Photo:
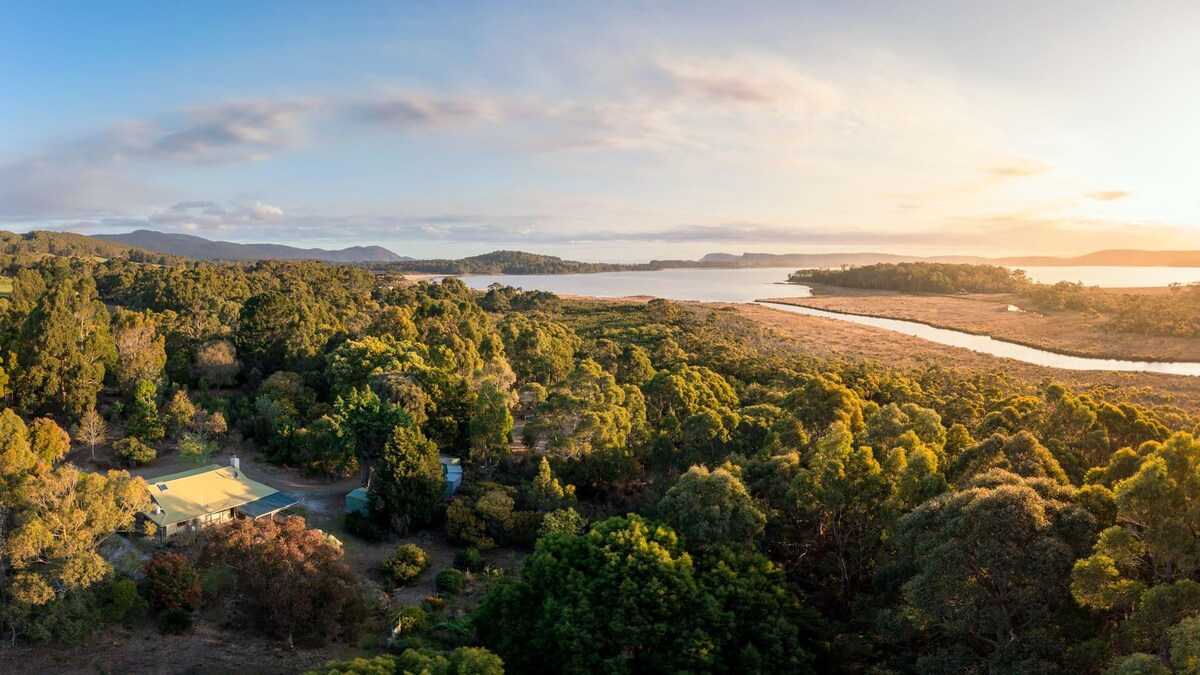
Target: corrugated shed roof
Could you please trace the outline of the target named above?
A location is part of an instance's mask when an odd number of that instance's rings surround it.
[[[256,519],[282,510],[298,503],[293,497],[281,492],[275,493],[237,507],[237,510],[249,517]]]
[[[213,464],[195,469],[148,480],[150,495],[153,501],[161,507],[162,512],[157,514],[152,506],[145,514],[152,521],[161,526],[182,522],[208,514],[227,510],[279,493],[275,489],[247,478],[244,473],[239,472],[236,478],[232,468]]]

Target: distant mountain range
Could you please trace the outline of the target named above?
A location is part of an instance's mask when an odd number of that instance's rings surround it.
[[[333,263],[361,263],[379,269],[445,274],[551,274],[682,268],[707,268],[774,267],[798,269],[829,268],[903,262],[927,262],[1000,265],[1020,267],[1051,266],[1200,267],[1200,251],[1152,251],[1123,249],[1105,250],[1074,257],[1036,256],[987,257],[973,256],[913,256],[872,252],[784,254],[750,253],[710,253],[698,260],[658,260],[637,264],[586,263],[519,251],[500,251],[454,260],[421,260],[399,255],[381,246],[358,246],[334,250],[265,243],[247,244],[210,240],[199,236],[143,230],[120,234],[85,235],[66,232],[36,230],[20,234],[0,230],[0,255],[18,254],[109,257],[167,264],[184,258],[229,261],[282,260],[316,260]]]
[[[1119,249],[1100,251],[1076,257],[1032,256],[1020,256],[993,258],[974,256],[910,256],[870,252],[856,253],[784,254],[743,253],[739,255],[724,253],[709,253],[698,262],[710,265],[725,265],[733,267],[773,267],[820,268],[905,262],[928,262],[1001,265],[1008,266],[1057,266],[1200,267],[1200,251],[1148,251]]]
[[[273,260],[314,260],[339,263],[381,262],[399,262],[412,259],[397,254],[380,246],[358,246],[335,250],[316,248],[307,249],[278,244],[261,243],[257,244],[243,244],[225,241],[215,241],[192,235],[159,232],[147,230],[139,230],[123,234],[101,234],[92,236],[159,253],[196,259],[234,261]]]

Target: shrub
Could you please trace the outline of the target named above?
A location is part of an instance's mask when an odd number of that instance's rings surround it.
[[[428,566],[429,562],[426,553],[419,547],[413,544],[403,544],[398,547],[393,555],[386,559],[381,566],[384,577],[392,587],[405,585],[420,575]]]
[[[194,628],[194,620],[193,615],[189,611],[179,608],[172,608],[164,611],[159,615],[158,624],[160,631],[166,634],[177,635],[189,632]]]
[[[187,557],[180,553],[174,552],[160,555],[148,561],[144,567],[145,575],[143,582],[146,597],[152,607],[158,610],[182,609],[191,611],[199,607],[201,596],[201,588],[199,574]]]
[[[144,615],[147,608],[147,601],[140,596],[136,585],[132,580],[126,579],[111,581],[102,590],[99,595],[100,603],[99,611],[101,620],[112,623],[120,622],[128,618],[136,618]]]
[[[407,634],[425,627],[428,621],[428,614],[423,608],[413,606],[402,609],[396,616],[393,623],[393,635],[395,636]]]
[[[447,568],[438,573],[435,579],[435,587],[441,593],[449,595],[453,595],[462,591],[465,585],[465,576],[463,572],[459,570],[451,568]]]
[[[133,466],[147,463],[154,460],[157,455],[156,450],[138,438],[132,437],[128,437],[119,440],[113,443],[113,448],[117,455],[124,459],[129,466]]]
[[[483,560],[480,552],[475,546],[467,549],[457,552],[454,559],[454,566],[462,570],[469,571],[477,571],[483,568]]]
[[[360,538],[370,542],[376,542],[383,541],[386,537],[386,532],[368,517],[358,512],[351,512],[346,514],[344,522],[347,531]]]

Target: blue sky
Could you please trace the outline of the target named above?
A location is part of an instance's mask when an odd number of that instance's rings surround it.
[[[146,228],[232,240],[331,246],[379,243],[408,256],[457,256],[506,247],[584,259],[635,260],[745,251],[887,250],[926,253],[1080,253],[1104,247],[1199,248],[1200,94],[1193,75],[1200,58],[1200,9],[1185,2],[1063,2],[394,3],[0,3],[0,228],[114,232]]]

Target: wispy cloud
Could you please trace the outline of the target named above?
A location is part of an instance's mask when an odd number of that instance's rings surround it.
[[[1106,190],[1087,193],[1085,196],[1093,200],[1104,202],[1110,202],[1125,199],[1134,196],[1132,192],[1121,190]]]
[[[442,127],[483,122],[497,122],[503,118],[502,106],[486,99],[458,98],[441,98],[410,94],[398,94],[346,105],[346,110],[353,118],[372,124],[401,129],[409,129],[423,127]]]

